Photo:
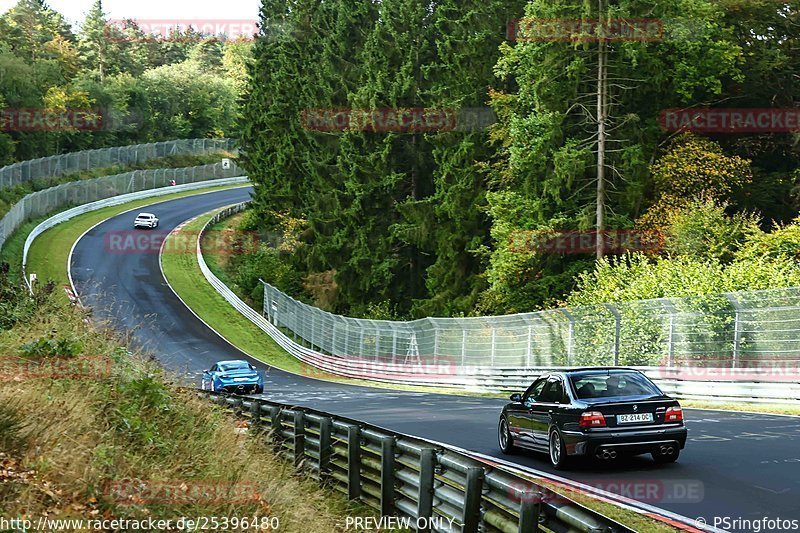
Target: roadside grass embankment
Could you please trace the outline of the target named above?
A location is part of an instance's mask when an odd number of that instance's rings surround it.
[[[340,530],[346,516],[374,516],[373,512],[297,473],[292,463],[275,454],[264,434],[256,433],[229,411],[172,384],[171,379],[143,353],[131,353],[114,331],[94,323],[80,307],[66,305],[42,287],[32,299],[22,285],[0,273],[4,313],[0,328],[0,515],[7,520],[14,518],[84,519],[177,520],[182,517],[228,520],[258,517],[274,517],[270,530],[325,533]],[[233,530],[249,530],[253,527],[229,527]],[[87,530],[76,526],[64,530]]]

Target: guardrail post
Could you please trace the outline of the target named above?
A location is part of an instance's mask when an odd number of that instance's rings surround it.
[[[353,500],[360,498],[361,494],[360,474],[361,470],[361,457],[360,428],[355,425],[347,426],[347,437],[348,491],[348,499]]]
[[[260,426],[262,422],[261,415],[261,403],[257,400],[253,399],[255,400],[251,400],[250,411],[250,415],[251,425],[255,427]]]
[[[539,527],[539,518],[541,510],[542,496],[540,492],[533,490],[532,484],[526,482],[526,488],[518,490],[516,497],[519,497],[519,521],[518,532],[522,533],[537,532],[541,531]]]
[[[395,466],[395,441],[394,437],[385,437],[381,439],[381,470],[380,475],[381,481],[380,492],[381,496],[380,501],[380,511],[382,516],[389,516],[394,514],[394,502],[395,480],[394,470]]]
[[[484,473],[483,469],[478,467],[472,467],[467,470],[465,490],[465,497],[462,521],[463,521],[462,533],[477,533],[479,528],[480,518],[482,489],[482,485]]]
[[[281,411],[280,407],[274,406],[270,408],[270,418],[272,439],[275,443],[275,448],[278,452],[281,448],[281,444],[283,441],[281,417]]]
[[[435,450],[431,448],[427,448],[420,451],[419,480],[419,488],[417,512],[418,518],[430,518],[433,513],[434,478],[435,474]],[[429,531],[429,528],[418,529],[418,533],[425,533]]]
[[[305,453],[305,429],[304,427],[305,419],[303,411],[298,410],[294,411],[293,436],[293,450],[295,466],[299,466],[303,461]]]
[[[331,433],[332,431],[332,421],[330,417],[321,418],[320,425],[320,435],[319,439],[320,443],[319,452],[319,467],[321,478],[324,478],[329,471],[332,445]]]

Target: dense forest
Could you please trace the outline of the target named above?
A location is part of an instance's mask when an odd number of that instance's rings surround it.
[[[302,299],[338,312],[378,318],[515,313],[565,303],[576,304],[800,284],[800,227],[796,224],[799,146],[797,129],[714,131],[708,128],[670,128],[663,114],[669,110],[774,108],[795,109],[800,97],[799,3],[770,0],[335,0],[264,0],[240,127],[245,163],[256,186],[254,208],[241,225],[266,236],[262,249],[235,258],[231,267],[241,288],[257,297],[259,276]],[[591,234],[656,235],[658,247],[568,249],[535,245],[544,235]],[[432,128],[424,112],[446,116]],[[631,21],[649,21],[639,34]],[[471,117],[492,115],[489,126]]]
[[[246,65],[252,49],[252,39],[229,40],[223,35],[203,35],[190,28],[163,36],[146,33],[132,20],[113,23],[104,12],[101,0],[86,1],[87,16],[76,29],[42,0],[22,0],[0,17],[0,165],[69,151],[188,138],[236,136],[238,99],[246,76]],[[41,110],[51,111],[68,117],[75,111],[96,114],[95,127],[84,129],[70,121],[53,129],[38,127],[15,127],[14,119],[20,112],[34,113]]]

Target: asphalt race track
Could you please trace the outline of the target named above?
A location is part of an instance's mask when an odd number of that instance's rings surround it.
[[[701,516],[712,526],[715,516],[754,520],[769,519],[800,519],[800,418],[700,410],[686,410],[689,441],[677,464],[658,466],[647,456],[605,465],[585,464],[560,475],[611,491],[635,497],[651,505],[694,519]],[[199,374],[218,360],[246,357],[199,321],[168,288],[160,271],[157,250],[147,253],[118,253],[108,247],[108,232],[131,232],[134,212],[116,216],[92,229],[75,245],[70,272],[84,304],[94,307],[94,316],[111,319],[120,330],[130,331],[134,342],[152,352],[165,366],[193,384],[199,384]],[[266,396],[277,401],[319,409],[504,459],[542,471],[553,472],[546,457],[533,454],[503,456],[496,445],[496,423],[503,400],[386,390],[329,383],[270,369],[266,381]],[[168,231],[199,214],[249,198],[250,189],[235,189],[163,202],[146,209],[160,217],[160,230]]]

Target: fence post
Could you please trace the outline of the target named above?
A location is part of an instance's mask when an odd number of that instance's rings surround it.
[[[293,438],[293,446],[294,462],[295,466],[299,466],[303,461],[305,453],[305,441],[304,412],[299,410],[294,411]]]
[[[360,475],[361,467],[361,457],[360,428],[356,425],[351,425],[347,427],[347,452],[348,499],[353,500],[358,499],[361,495]]]
[[[462,325],[462,343],[461,358],[462,362],[461,363],[462,367],[466,367],[467,344],[467,331]]]
[[[394,437],[385,437],[381,439],[381,468],[380,477],[381,481],[380,486],[380,510],[382,516],[390,516],[394,514],[394,492],[395,476],[394,472],[395,464],[395,459],[394,455],[395,447],[395,441]]]
[[[603,305],[614,315],[615,321],[615,327],[614,350],[614,366],[619,366],[620,350],[620,340],[621,320],[621,316],[619,312],[615,306],[607,303]]]
[[[490,366],[494,367],[496,352],[496,330],[494,327],[492,328],[491,339]]]
[[[568,327],[567,350],[567,364],[571,366],[573,364],[574,356],[574,330],[575,318],[569,310],[563,308],[559,310],[565,315],[568,320]]]
[[[465,497],[462,521],[463,521],[463,533],[477,533],[479,528],[480,518],[482,486],[484,471],[481,467],[471,467],[467,470],[465,490]]]
[[[528,327],[527,339],[526,356],[526,365],[529,369],[532,365],[532,346],[533,328],[532,324],[529,324]]]
[[[733,294],[728,293],[724,295],[729,301],[735,310],[734,334],[732,360],[732,368],[735,369],[739,367],[741,336],[741,315],[740,317],[741,306]]]
[[[677,312],[675,307],[669,299],[665,298],[661,300],[664,307],[670,314],[669,323],[668,346],[668,361],[667,366],[671,367],[675,366],[674,360],[675,328],[676,326],[675,321]]]
[[[425,448],[420,451],[419,482],[419,488],[417,512],[418,518],[430,518],[433,513],[433,500],[434,486],[435,464],[435,450],[431,448]],[[429,528],[418,530],[418,533],[423,533],[429,531]]]

